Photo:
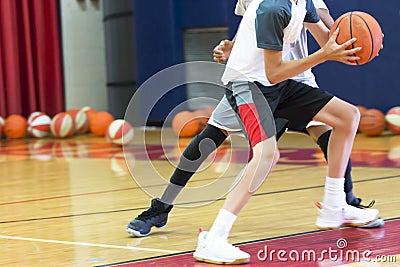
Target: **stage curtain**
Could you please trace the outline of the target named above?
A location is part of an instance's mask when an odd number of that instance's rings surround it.
[[[52,116],[64,109],[64,101],[61,48],[58,1],[54,0],[0,0],[0,116],[5,117],[11,114],[18,114],[27,116],[34,111],[42,111]]]

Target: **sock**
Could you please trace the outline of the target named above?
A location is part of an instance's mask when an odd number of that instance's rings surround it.
[[[325,187],[324,192],[324,197],[323,202],[325,205],[335,209],[337,208],[341,208],[345,203],[345,198],[343,189],[344,183],[344,178],[334,178],[326,177]]]
[[[222,238],[226,240],[228,240],[229,234],[232,227],[237,217],[236,215],[224,209],[221,209],[218,214],[207,236],[207,242],[211,241],[217,238]]]
[[[163,202],[167,204],[172,205],[172,204],[183,188],[183,186],[176,185],[170,182],[167,186],[161,198],[159,199]]]
[[[353,187],[351,174],[352,166],[351,160],[349,159],[347,167],[345,173],[344,177],[345,179],[344,186],[344,190],[349,198],[355,198],[352,192]],[[317,143],[321,149],[324,155],[326,160],[328,161],[327,153],[329,140],[332,130],[330,130],[324,133],[318,138]]]

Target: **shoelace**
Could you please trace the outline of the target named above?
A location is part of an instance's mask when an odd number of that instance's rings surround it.
[[[366,205],[359,204],[359,207],[364,208],[369,208],[373,207],[374,203],[375,205],[375,200],[372,200],[369,204],[365,206]]]

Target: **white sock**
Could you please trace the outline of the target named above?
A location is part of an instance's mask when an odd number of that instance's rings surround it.
[[[344,178],[334,178],[326,177],[326,179],[324,191],[324,196],[323,203],[327,206],[331,207],[332,208],[338,208],[342,207],[345,203],[344,182]]]
[[[218,214],[207,236],[207,241],[214,240],[212,239],[218,238],[222,238],[227,240],[231,229],[237,217],[237,216],[230,212],[224,209],[221,209]]]

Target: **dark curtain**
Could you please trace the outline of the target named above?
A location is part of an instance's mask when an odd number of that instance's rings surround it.
[[[52,116],[64,109],[64,101],[63,88],[60,31],[58,1],[54,0],[0,0],[0,116],[6,117],[11,114],[18,114],[27,116],[34,111],[42,111]]]

